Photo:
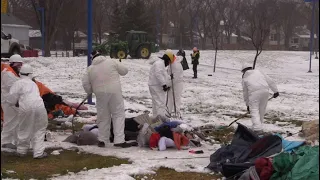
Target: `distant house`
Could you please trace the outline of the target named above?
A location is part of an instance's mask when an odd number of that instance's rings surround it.
[[[29,32],[29,39],[30,45],[32,48],[41,49],[42,47],[42,38],[41,31],[39,30],[34,30],[30,29]]]
[[[12,38],[19,40],[19,42],[20,44],[29,45],[29,30],[31,27],[21,20],[14,16],[9,14],[1,14],[1,25],[2,29],[5,33],[13,35],[12,36]]]
[[[292,37],[289,40],[289,48],[292,50],[309,50],[310,40],[310,32],[307,28],[306,26],[299,26],[294,29],[294,33]],[[271,28],[270,34],[266,44],[267,44],[268,49],[275,49],[279,50],[280,49],[284,49],[285,41],[285,36],[283,32],[281,31],[275,31],[277,30]],[[315,33],[314,38],[314,46],[317,41],[317,37]]]
[[[302,26],[304,27],[299,27],[295,28],[295,33],[291,39],[290,40],[290,46],[292,49],[303,50],[309,50],[310,40],[310,31],[305,27],[307,26]],[[317,41],[318,38],[315,33],[314,35],[314,46]]]

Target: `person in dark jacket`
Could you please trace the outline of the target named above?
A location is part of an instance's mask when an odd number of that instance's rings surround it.
[[[186,56],[185,51],[181,49],[177,52],[177,56],[182,56],[183,60],[182,58],[181,64],[183,68],[183,70],[185,70],[189,69],[188,63],[185,56]]]
[[[195,48],[194,46],[193,50],[193,54],[191,54],[191,57],[193,66],[194,76],[193,78],[197,78],[197,66],[199,65],[199,61],[200,55],[199,51],[196,46]]]

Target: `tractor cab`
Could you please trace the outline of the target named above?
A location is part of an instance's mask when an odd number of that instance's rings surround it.
[[[127,31],[125,34],[125,41],[118,41],[117,43],[113,43],[111,46],[110,53],[111,58],[115,58],[124,59],[126,58],[128,54],[133,58],[138,58],[147,59],[150,57],[151,53],[151,44],[148,40],[148,35],[146,32],[140,31],[136,31],[130,30],[132,31]]]

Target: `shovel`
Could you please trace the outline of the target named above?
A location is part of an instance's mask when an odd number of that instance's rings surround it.
[[[229,127],[236,122],[241,119],[245,117],[250,113],[248,112],[244,114],[235,120],[231,122],[228,126],[224,126],[221,128],[225,128]],[[272,97],[271,97],[267,100],[269,101],[274,98]]]
[[[78,106],[75,111],[75,114],[74,112],[71,122],[72,120],[72,133],[74,136],[75,131],[74,126],[74,118],[78,110],[83,103],[84,105],[84,103],[88,98],[91,94],[87,96]]]

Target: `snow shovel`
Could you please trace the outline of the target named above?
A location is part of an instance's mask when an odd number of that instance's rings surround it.
[[[83,103],[84,105],[84,102],[88,99],[91,94],[87,96],[78,106],[75,111],[75,114],[74,112],[71,122],[72,120],[72,133],[74,136],[75,131],[74,126],[74,118],[78,110]]]
[[[226,127],[224,128],[229,127],[236,122],[241,119],[245,117],[250,113],[248,112],[246,112],[246,113],[240,116],[240,117],[233,121],[227,126],[224,126]]]
[[[236,122],[241,119],[245,117],[250,113],[248,112],[244,114],[232,122],[227,126],[226,126],[223,128],[229,127]],[[272,97],[268,99],[269,102],[272,98],[273,100],[273,95]]]

